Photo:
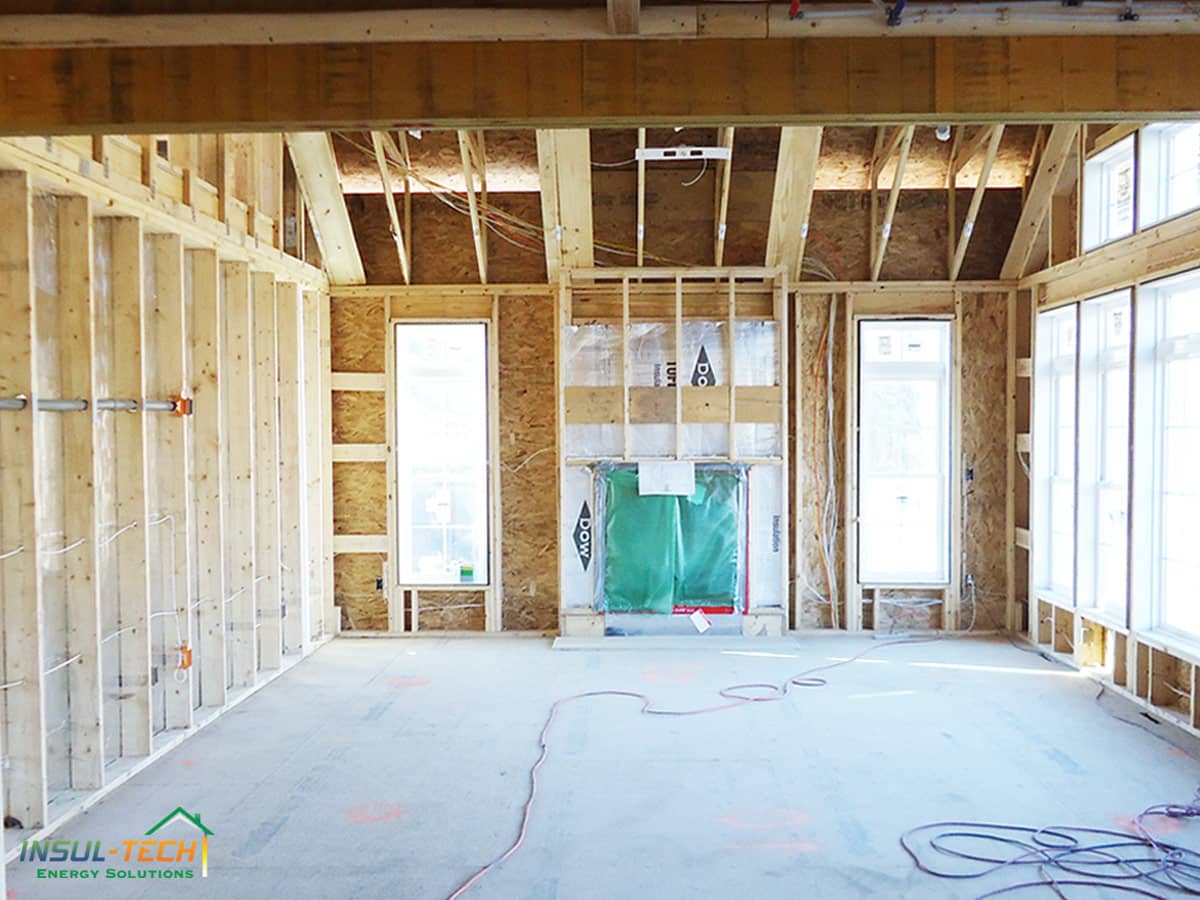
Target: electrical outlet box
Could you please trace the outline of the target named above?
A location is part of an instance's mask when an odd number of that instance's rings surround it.
[[[377,591],[383,591],[384,588],[383,579],[382,577],[377,577],[375,582],[375,586]]]

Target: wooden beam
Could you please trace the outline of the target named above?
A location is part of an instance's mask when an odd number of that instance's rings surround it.
[[[712,40],[731,37],[796,39],[889,38],[898,31],[868,5],[842,2],[806,7],[804,16],[792,19],[787,4],[758,5],[729,3],[718,9],[694,4],[640,9],[628,0],[611,0],[605,13],[593,8],[476,8],[468,17],[451,8],[371,10],[310,13],[179,13],[108,16],[82,14],[3,15],[3,47],[137,47],[199,45],[293,45],[416,42],[433,33],[446,41],[481,42],[599,40],[615,35],[640,34],[645,37]],[[1196,21],[1177,5],[1148,2],[1139,5],[1140,19],[1121,21],[1107,9],[1083,7],[1067,18],[1028,16],[1006,3],[979,3],[976,15],[929,14],[924,4],[909,4],[902,30],[906,36],[947,38],[1070,34],[1114,37],[1196,32]]]
[[[783,266],[787,269],[789,281],[798,281],[801,275],[804,250],[809,226],[809,218],[823,131],[822,127],[800,126],[783,127],[781,135],[768,236],[765,264],[769,267]]]
[[[280,538],[279,495],[277,328],[277,306],[275,277],[270,273],[256,272],[252,276],[252,290],[254,337],[254,405],[255,571],[256,647],[260,669],[278,669],[282,663]]]
[[[1014,234],[1010,247],[1001,268],[1000,277],[1004,279],[1018,278],[1024,275],[1028,261],[1050,205],[1056,185],[1078,135],[1078,125],[1061,123],[1053,126],[1047,139],[1045,148],[1032,179]]]
[[[637,35],[640,29],[641,0],[607,0],[607,8],[608,30],[612,35]]]
[[[317,423],[320,436],[318,449],[320,454],[320,496],[322,511],[320,535],[321,545],[321,577],[322,583],[321,628],[318,637],[335,636],[340,630],[340,612],[335,603],[334,585],[332,427],[332,357],[331,302],[327,293],[316,293],[319,352],[319,374],[318,385],[319,415]]]
[[[281,592],[284,654],[300,653],[310,632],[308,605],[305,601],[304,557],[304,539],[307,529],[302,461],[306,437],[303,427],[304,397],[304,378],[301,335],[301,292],[295,283],[280,283],[277,289],[277,341],[279,384],[279,491]]]
[[[732,157],[735,129],[731,126],[720,129],[719,145],[731,153],[730,160],[718,160],[716,166],[714,210],[714,266],[722,266],[725,246],[732,168]]]
[[[324,268],[333,284],[362,284],[366,279],[342,189],[331,137],[324,132],[289,132],[286,137],[293,163],[319,245]]]
[[[324,585],[324,546],[323,533],[327,515],[332,528],[332,510],[323,509],[322,473],[323,469],[321,414],[322,397],[319,295],[314,292],[305,292],[303,296],[301,333],[303,360],[304,421],[303,476],[305,487],[305,568],[306,602],[309,607],[308,620],[309,630],[303,637],[307,649],[325,632],[324,611],[324,594],[332,587]]]
[[[968,141],[962,144],[955,154],[953,170],[955,175],[986,145],[993,135],[993,129],[986,126],[980,126]]]
[[[574,268],[594,266],[594,258],[590,142],[588,129],[538,130],[539,167],[542,179],[543,223],[546,236],[548,271],[553,280],[561,267]],[[551,244],[557,245],[559,252],[556,259],[551,259]]]
[[[392,236],[396,245],[402,272],[405,283],[411,283],[410,260],[396,203],[388,158],[390,136],[382,132],[372,130],[371,135],[373,148],[383,187],[390,223]],[[405,181],[407,186],[408,177],[406,168]],[[393,142],[390,147],[395,147]]]
[[[910,125],[905,128],[899,148],[895,172],[889,194],[887,207],[879,231],[871,269],[871,280],[878,280],[891,232],[905,170],[913,138],[915,126]]]
[[[201,705],[208,707],[225,705],[227,690],[226,606],[224,600],[229,593],[222,510],[223,498],[228,491],[226,467],[223,462],[225,438],[224,393],[229,389],[225,382],[223,341],[224,293],[220,287],[220,272],[216,252],[208,250],[188,250],[192,290],[192,320],[190,329],[193,358],[191,393],[194,398],[194,453],[193,485],[197,536],[197,588],[198,629],[196,654],[199,670]]]
[[[988,142],[986,154],[977,184],[974,190],[950,266],[949,280],[956,280],[961,269],[968,245],[973,232],[975,223],[1004,131],[1003,124],[990,127],[990,138]]]
[[[1064,37],[832,38],[813,40],[723,38],[700,41],[560,41],[551,47],[535,41],[234,46],[18,49],[0,51],[0,131],[7,134],[122,133],[394,127],[400,121],[455,128],[528,123],[544,128],[581,127],[602,120],[607,125],[899,124],[1083,121],[1101,112],[1115,120],[1187,118],[1200,108],[1200,34],[1176,34],[1152,37]],[[703,83],[737,85],[737,90],[696,90]]]
[[[487,284],[487,260],[486,227],[480,212],[475,185],[477,171],[475,155],[472,151],[470,133],[464,130],[458,130],[458,138],[462,167],[469,210],[469,217],[477,264],[481,283]],[[486,178],[481,168],[478,172],[483,190],[486,191]]]
[[[251,298],[249,269],[244,263],[222,263],[221,274],[224,297],[224,380],[225,453],[229,488],[223,499],[228,593],[224,598],[227,614],[227,641],[231,658],[233,687],[252,686],[257,670],[255,596],[256,559],[255,530],[256,503],[254,461],[253,305]]]
[[[38,462],[34,441],[34,405],[28,402],[24,410],[0,412],[0,536],[0,588],[2,595],[3,640],[5,813],[19,819],[25,827],[40,827],[47,819],[47,785],[43,675],[45,664],[41,634],[35,496]],[[37,356],[32,352],[35,316],[32,197],[27,173],[0,171],[0,220],[6,224],[0,231],[0,306],[6,311],[0,319],[0,397],[35,396]]]

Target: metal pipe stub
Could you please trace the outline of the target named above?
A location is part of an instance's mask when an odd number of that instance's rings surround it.
[[[23,396],[11,397],[0,398],[0,410],[20,411],[25,409],[27,405],[27,399]]]

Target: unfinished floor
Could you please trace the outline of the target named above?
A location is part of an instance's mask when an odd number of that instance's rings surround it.
[[[1189,800],[1200,783],[1200,742],[1149,721],[1124,700],[1106,695],[1099,704],[1094,681],[997,638],[950,639],[892,647],[862,637],[801,637],[751,643],[702,639],[683,646],[608,643],[604,649],[557,650],[541,639],[343,639],[332,642],[65,827],[57,836],[115,843],[138,836],[177,805],[198,812],[212,831],[209,878],[172,886],[159,882],[54,882],[36,879],[36,864],[15,862],[8,867],[9,898],[142,897],[443,898],[513,840],[542,723],[553,699],[585,690],[618,689],[649,692],[661,705],[683,708],[717,703],[716,690],[735,682],[770,681],[871,648],[869,656],[830,671],[825,688],[795,689],[785,700],[682,719],[639,717],[634,699],[593,698],[564,707],[556,723],[527,841],[518,854],[471,890],[466,897],[540,900],[610,898],[932,898],[971,897],[1019,879],[1001,876],[967,884],[941,881],[916,873],[896,842],[901,832],[928,821],[952,819],[1116,827],[1152,803]],[[1196,826],[1183,825],[1169,840],[1200,846]]]

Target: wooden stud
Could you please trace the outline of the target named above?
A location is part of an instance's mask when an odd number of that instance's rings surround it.
[[[282,663],[281,576],[279,495],[280,471],[279,448],[279,380],[277,368],[278,321],[275,277],[270,272],[255,272],[252,276],[254,339],[254,400],[255,578],[254,583],[258,663],[261,670],[277,670]]]
[[[646,224],[646,160],[639,155],[636,161],[637,179],[637,216],[636,227],[637,265],[640,267],[644,265],[644,255]],[[646,128],[639,128],[637,132],[637,151],[644,151],[646,147]]]
[[[640,28],[641,0],[607,0],[608,32],[614,35],[638,35]]]
[[[142,415],[114,410],[100,415],[112,416],[115,435],[115,456],[108,464],[115,468],[116,492],[115,519],[107,535],[101,534],[101,541],[111,544],[117,559],[119,625],[122,632],[118,637],[120,664],[118,691],[120,750],[122,756],[144,756],[151,750],[151,649],[149,623],[151,582],[151,569],[147,564],[151,550],[148,526],[147,485],[152,476],[144,442]],[[112,331],[108,338],[113,344],[111,391],[116,398],[140,399],[145,396],[142,355],[149,342],[145,324],[143,285],[143,246],[141,221],[130,218],[111,219],[112,243],[111,274]]]
[[[41,827],[47,816],[47,784],[43,674],[45,662],[39,630],[40,610],[35,493],[39,463],[35,452],[33,403],[28,401],[24,410],[2,412],[4,426],[0,431],[0,555],[0,584],[5,600],[2,606],[4,648],[5,772],[5,813],[21,820],[26,827]],[[0,319],[0,396],[34,398],[37,357],[31,352],[35,314],[35,297],[32,271],[33,219],[29,177],[23,172],[0,171],[0,220],[7,226],[0,231],[0,305],[6,312]]]
[[[317,641],[325,631],[324,612],[324,542],[322,537],[325,525],[321,479],[323,434],[321,427],[321,365],[319,296],[312,292],[304,292],[302,305],[301,334],[303,361],[304,429],[302,454],[306,529],[304,570],[306,589],[306,602],[309,608],[309,629],[304,636],[306,648]]]
[[[844,322],[846,348],[845,355],[846,365],[844,382],[847,386],[846,394],[844,480],[845,512],[844,589],[843,594],[845,631],[858,632],[863,630],[862,594],[857,575],[858,515],[857,467],[858,351],[857,326],[854,316],[855,296],[849,293],[845,295]]]
[[[317,384],[319,406],[317,424],[319,437],[318,446],[320,463],[319,478],[321,508],[321,587],[322,607],[320,637],[337,634],[340,630],[339,611],[334,603],[333,580],[333,483],[332,460],[331,314],[330,297],[320,292],[317,296],[317,314],[319,349],[319,380]]]
[[[224,395],[229,389],[224,364],[224,292],[220,286],[220,273],[216,251],[191,249],[188,253],[192,274],[193,327],[192,331],[193,367],[191,393],[194,398],[194,437],[195,451],[193,481],[197,543],[198,594],[192,602],[198,609],[198,649],[201,704],[210,707],[225,706],[227,693],[226,598],[230,592],[225,555],[224,497],[228,494],[227,469],[223,461],[226,438]]]
[[[308,524],[305,514],[307,489],[303,479],[305,450],[307,437],[303,424],[304,400],[304,377],[301,339],[300,335],[302,295],[296,283],[282,283],[278,285],[277,326],[279,386],[278,416],[279,436],[279,493],[281,593],[284,653],[293,655],[303,649],[311,632],[310,607],[306,600],[305,538]]]
[[[159,554],[162,576],[155,588],[159,598],[152,606],[161,626],[152,625],[151,632],[160,631],[167,664],[158,674],[166,703],[160,717],[165,729],[189,729],[193,724],[190,669],[178,669],[181,645],[191,646],[189,602],[195,562],[192,553],[189,489],[191,475],[187,431],[191,426],[190,417],[151,412],[143,414],[147,439],[154,442],[154,468],[147,479],[155,482],[156,503],[150,504],[151,520],[148,524],[151,553]],[[153,331],[154,366],[146,366],[146,395],[153,400],[189,396],[190,373],[184,291],[184,248],[178,235],[158,234],[148,236],[146,265],[154,269],[155,296],[147,298],[147,332]],[[187,676],[180,681],[177,671]]]
[[[1017,529],[1016,520],[1017,458],[1014,447],[1009,446],[1006,455],[1006,481],[1005,506],[1006,534],[1012,535],[1006,549],[1005,559],[1006,627],[1009,632],[1016,633],[1020,628],[1019,614],[1016,599],[1016,565]],[[1006,414],[1006,435],[1010,443],[1016,430],[1017,366],[1017,291],[1009,290],[1006,299],[1006,363],[1005,370]]]
[[[237,688],[253,685],[258,667],[255,634],[256,522],[254,371],[253,344],[254,330],[249,268],[244,263],[226,262],[220,267],[224,297],[224,379],[225,455],[228,474],[228,490],[224,497],[225,553],[228,592],[225,596],[230,687]]]

